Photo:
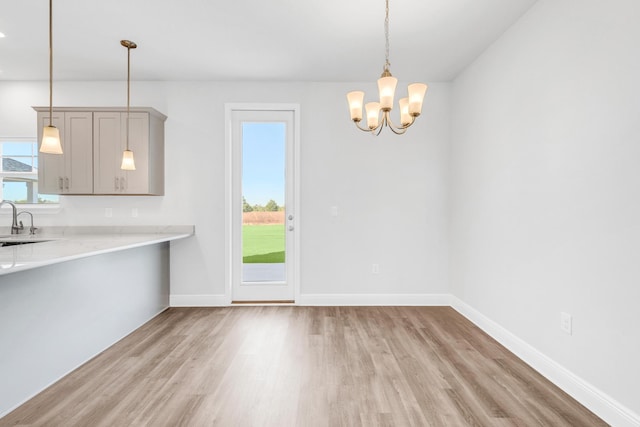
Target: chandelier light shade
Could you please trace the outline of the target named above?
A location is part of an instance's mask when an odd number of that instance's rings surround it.
[[[421,114],[424,97],[428,88],[426,84],[420,83],[413,83],[408,86],[408,97],[399,100],[400,118],[400,125],[396,125],[391,121],[390,113],[393,108],[395,92],[398,80],[390,74],[389,49],[389,0],[385,0],[386,4],[385,13],[385,62],[382,75],[378,81],[379,102],[371,102],[364,104],[364,92],[358,91],[348,92],[347,97],[351,119],[359,129],[379,136],[382,128],[387,127],[396,134],[404,134],[408,128],[414,123],[416,118]],[[362,110],[363,106],[366,112],[366,128],[360,124],[363,118]]]
[[[127,102],[126,125],[126,147],[123,153],[121,167],[122,170],[136,170],[133,151],[129,150],[129,133],[130,111],[130,50],[137,48],[137,43],[127,40],[121,40],[121,45],[127,48]]]
[[[362,112],[364,96],[364,92],[360,91],[354,91],[347,94],[349,109],[350,107],[351,120],[358,122],[362,120]]]
[[[43,153],[54,154],[63,154],[60,138],[59,131],[52,123],[53,115],[52,111],[53,109],[53,53],[52,20],[52,0],[49,0],[49,125],[44,127],[39,151]]]

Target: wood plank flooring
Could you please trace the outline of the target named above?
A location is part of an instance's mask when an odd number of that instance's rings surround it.
[[[0,426],[397,426],[605,426],[604,422],[550,383],[449,307],[241,307],[215,308],[171,308],[3,418]]]

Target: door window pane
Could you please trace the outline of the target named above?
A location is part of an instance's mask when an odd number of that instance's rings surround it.
[[[259,122],[244,122],[242,126],[242,177],[243,213],[242,239],[243,267],[243,282],[274,282],[285,281],[285,199],[286,123]]]

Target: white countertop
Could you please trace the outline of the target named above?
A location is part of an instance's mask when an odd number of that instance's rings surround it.
[[[50,227],[33,236],[27,234],[13,235],[0,233],[0,241],[38,241],[33,243],[0,247],[0,276],[3,275],[90,256],[155,244],[185,238],[194,235],[194,226],[149,226],[147,227]]]

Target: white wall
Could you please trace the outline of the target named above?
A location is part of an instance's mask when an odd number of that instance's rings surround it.
[[[449,128],[449,84],[431,84],[425,103],[424,114],[404,137],[386,135],[375,138],[357,130],[349,120],[345,93],[360,87],[372,95],[376,89],[374,79],[365,83],[290,83],[132,82],[132,105],[151,106],[166,114],[166,196],[159,197],[62,197],[62,213],[52,215],[36,214],[36,225],[196,224],[196,237],[173,243],[171,263],[172,295],[191,296],[218,296],[225,293],[224,272],[225,247],[224,243],[225,147],[224,106],[225,102],[270,103],[300,103],[301,116],[301,293],[317,295],[404,294],[436,294],[448,292],[447,204],[446,199]],[[47,82],[0,82],[0,136],[35,136],[36,116],[30,106],[48,104]],[[54,104],[62,106],[124,105],[126,99],[126,87],[124,82],[54,82]],[[371,274],[371,263],[380,264],[380,275]],[[105,207],[113,207],[113,218],[104,218]],[[339,208],[339,217],[330,216],[331,205]],[[130,217],[131,207],[138,207],[139,217]],[[398,92],[406,91],[406,84],[400,83]]]
[[[443,84],[432,84],[426,99],[423,114],[404,136],[396,136],[387,131],[376,138],[359,130],[343,116],[344,93],[365,85],[349,84],[333,85],[317,84],[309,92],[309,102],[303,104],[302,171],[302,254],[301,265],[303,292],[313,294],[421,294],[448,293],[448,261],[446,195],[447,188],[449,143],[449,87]],[[371,275],[371,263],[380,264],[380,274]],[[338,206],[339,216],[330,216],[330,206]],[[374,94],[374,87],[367,87],[367,94]]]
[[[541,0],[454,82],[452,91],[451,246],[451,285],[455,296],[632,411],[640,414],[640,309],[640,109],[640,3],[636,0]],[[573,315],[573,336],[560,331],[560,312]]]

